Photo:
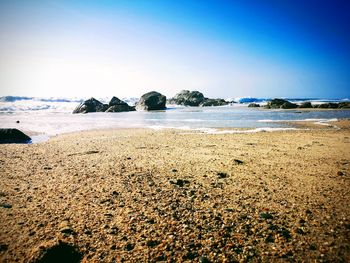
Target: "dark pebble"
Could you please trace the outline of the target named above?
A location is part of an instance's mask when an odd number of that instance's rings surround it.
[[[312,243],[312,245],[311,243],[309,247],[310,249],[311,250],[317,250],[317,248],[316,244]]]
[[[223,172],[218,172],[217,174],[220,179],[227,178],[228,176],[228,174]]]
[[[240,165],[244,163],[244,162],[238,159],[234,159],[234,163]]]
[[[199,258],[199,262],[202,263],[211,263],[211,261],[206,257],[203,256]]]
[[[3,203],[4,204],[0,204],[0,208],[1,207],[9,209],[13,207],[12,206],[11,204]]]
[[[134,249],[134,244],[128,243],[125,245],[125,250],[130,251]]]
[[[339,176],[343,176],[345,174],[341,171],[338,171],[337,174]]]
[[[261,213],[260,216],[261,218],[266,219],[273,219],[273,218],[272,214],[268,213]]]
[[[158,245],[159,243],[159,241],[153,240],[149,240],[151,241],[147,241],[147,246],[150,247],[154,247]]]
[[[8,245],[6,244],[0,244],[0,252],[5,251],[8,249]]]
[[[272,243],[276,241],[275,240],[272,234],[268,234],[270,235],[264,240],[268,243]]]
[[[172,169],[171,171],[175,173],[175,172],[179,171],[176,169]]]
[[[115,250],[116,249],[116,245],[112,245],[110,248],[111,250]]]

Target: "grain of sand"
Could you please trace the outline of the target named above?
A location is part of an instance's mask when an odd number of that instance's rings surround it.
[[[350,262],[350,136],[349,121],[343,121],[340,129],[325,127],[319,129],[242,134],[185,134],[176,130],[153,131],[144,129],[95,131],[62,135],[43,143],[28,145],[0,145],[0,168],[1,179],[0,198],[0,262],[43,262],[52,254],[56,257],[54,248],[61,248],[59,253],[74,262],[81,260],[85,262],[198,262],[291,261]]]

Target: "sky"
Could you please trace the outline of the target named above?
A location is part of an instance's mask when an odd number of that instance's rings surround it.
[[[248,96],[257,97],[350,98],[350,66],[350,2],[346,0],[295,0],[291,1],[277,0],[248,0],[244,1],[200,0],[148,0],[86,1],[42,0],[23,1],[13,0],[0,0],[0,96],[9,95],[51,97],[104,97],[108,96],[127,97],[139,97],[146,92],[155,90],[169,97],[184,89],[202,91],[205,96],[223,98]]]

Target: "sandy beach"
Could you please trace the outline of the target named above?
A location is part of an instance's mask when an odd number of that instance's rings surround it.
[[[1,177],[0,200],[0,262],[49,262],[60,256],[67,262],[122,262],[262,262],[291,261],[322,262],[350,262],[350,120],[338,122],[332,122],[333,126],[307,125],[308,130],[227,134],[185,133],[179,130],[126,129],[91,131],[61,135],[42,143],[28,145],[14,144],[0,145],[0,171]]]

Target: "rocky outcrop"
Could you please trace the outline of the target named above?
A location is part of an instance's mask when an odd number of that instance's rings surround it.
[[[280,99],[274,99],[270,101],[269,101],[265,107],[268,109],[293,109],[298,107],[298,105],[290,102],[286,100]]]
[[[176,94],[173,98],[169,99],[168,103],[173,104],[187,106],[204,106],[202,107],[209,106],[220,106],[227,105],[230,103],[222,99],[212,99],[204,97],[203,93],[196,91],[182,90],[182,91]]]
[[[0,128],[0,143],[27,143],[31,142],[31,138],[25,134],[21,131],[17,129],[6,129],[2,128],[1,130]]]
[[[247,106],[250,107],[260,107],[260,105],[255,103],[251,103]]]
[[[196,91],[183,90],[178,93],[171,99],[170,98],[169,103],[178,105],[191,106],[198,106],[205,101],[205,97],[204,96],[201,92],[197,91]]]
[[[299,108],[313,108],[313,104],[312,106],[311,102],[305,102],[301,103],[298,107]]]
[[[108,110],[107,108],[106,112],[120,112],[135,111],[135,107],[130,106],[125,102],[116,97],[113,97],[109,103],[108,106]]]
[[[79,105],[77,107],[73,112],[74,113],[81,113],[98,112],[103,112],[107,110],[108,109],[108,105],[106,104],[104,104],[94,98],[91,98],[83,102]]]
[[[139,110],[144,110],[148,111],[153,110],[163,110],[167,107],[165,106],[166,102],[166,97],[158,92],[152,91],[142,95],[139,101],[136,106],[136,109]]]
[[[228,102],[223,99],[209,99],[205,98],[205,99],[202,103],[201,102],[199,106],[204,106],[202,107],[209,106],[222,106],[227,105],[230,103]]]

